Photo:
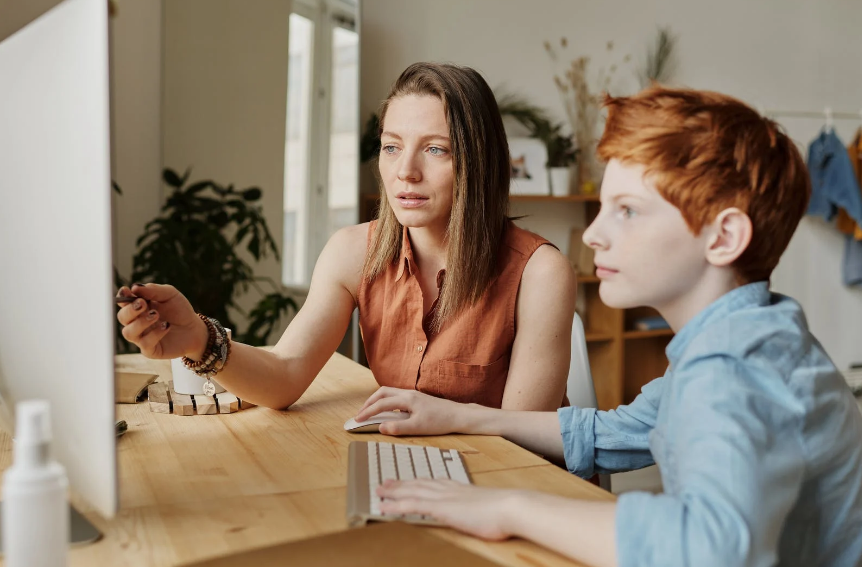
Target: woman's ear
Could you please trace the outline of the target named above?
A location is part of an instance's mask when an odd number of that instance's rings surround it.
[[[721,267],[730,265],[740,257],[750,244],[753,233],[753,229],[751,221],[747,214],[737,208],[733,207],[724,210],[719,213],[710,225],[711,237],[707,240],[706,259],[712,265]]]

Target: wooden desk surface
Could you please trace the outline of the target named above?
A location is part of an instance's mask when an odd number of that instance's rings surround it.
[[[336,353],[301,399],[286,412],[257,407],[231,414],[187,416],[151,413],[147,403],[117,405],[118,419],[126,420],[130,429],[118,442],[120,511],[114,519],[105,521],[80,502],[78,508],[106,534],[100,542],[70,550],[70,566],[171,566],[250,549],[347,529],[346,516],[347,447],[352,440],[383,440],[458,449],[461,453],[476,485],[532,489],[572,497],[610,500],[615,497],[499,437],[455,435],[396,439],[375,434],[349,435],[342,427],[377,387],[369,370]],[[447,529],[427,528],[437,535],[502,564],[527,567],[577,564],[521,539],[491,544]],[[159,372],[162,378],[171,375],[168,361],[150,361],[138,355],[117,356],[117,369]],[[11,441],[4,433],[0,439],[0,469],[11,463]]]

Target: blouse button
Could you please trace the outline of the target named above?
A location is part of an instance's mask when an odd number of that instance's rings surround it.
[[[416,347],[418,352],[422,352],[423,348],[423,347],[424,346],[420,345]]]

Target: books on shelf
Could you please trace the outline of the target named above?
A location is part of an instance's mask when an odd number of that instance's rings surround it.
[[[651,316],[647,317],[643,317],[635,320],[633,324],[635,330],[642,331],[658,330],[670,328],[669,324],[660,316]]]

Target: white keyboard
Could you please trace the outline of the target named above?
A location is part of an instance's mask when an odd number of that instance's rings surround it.
[[[368,520],[388,521],[397,520],[414,523],[437,525],[437,522],[426,516],[405,516],[385,514],[380,513],[380,500],[375,489],[389,479],[400,480],[417,479],[449,479],[468,484],[472,483],[461,457],[457,450],[412,445],[381,442],[352,442],[349,447],[348,478],[348,523],[352,526],[364,525]]]

